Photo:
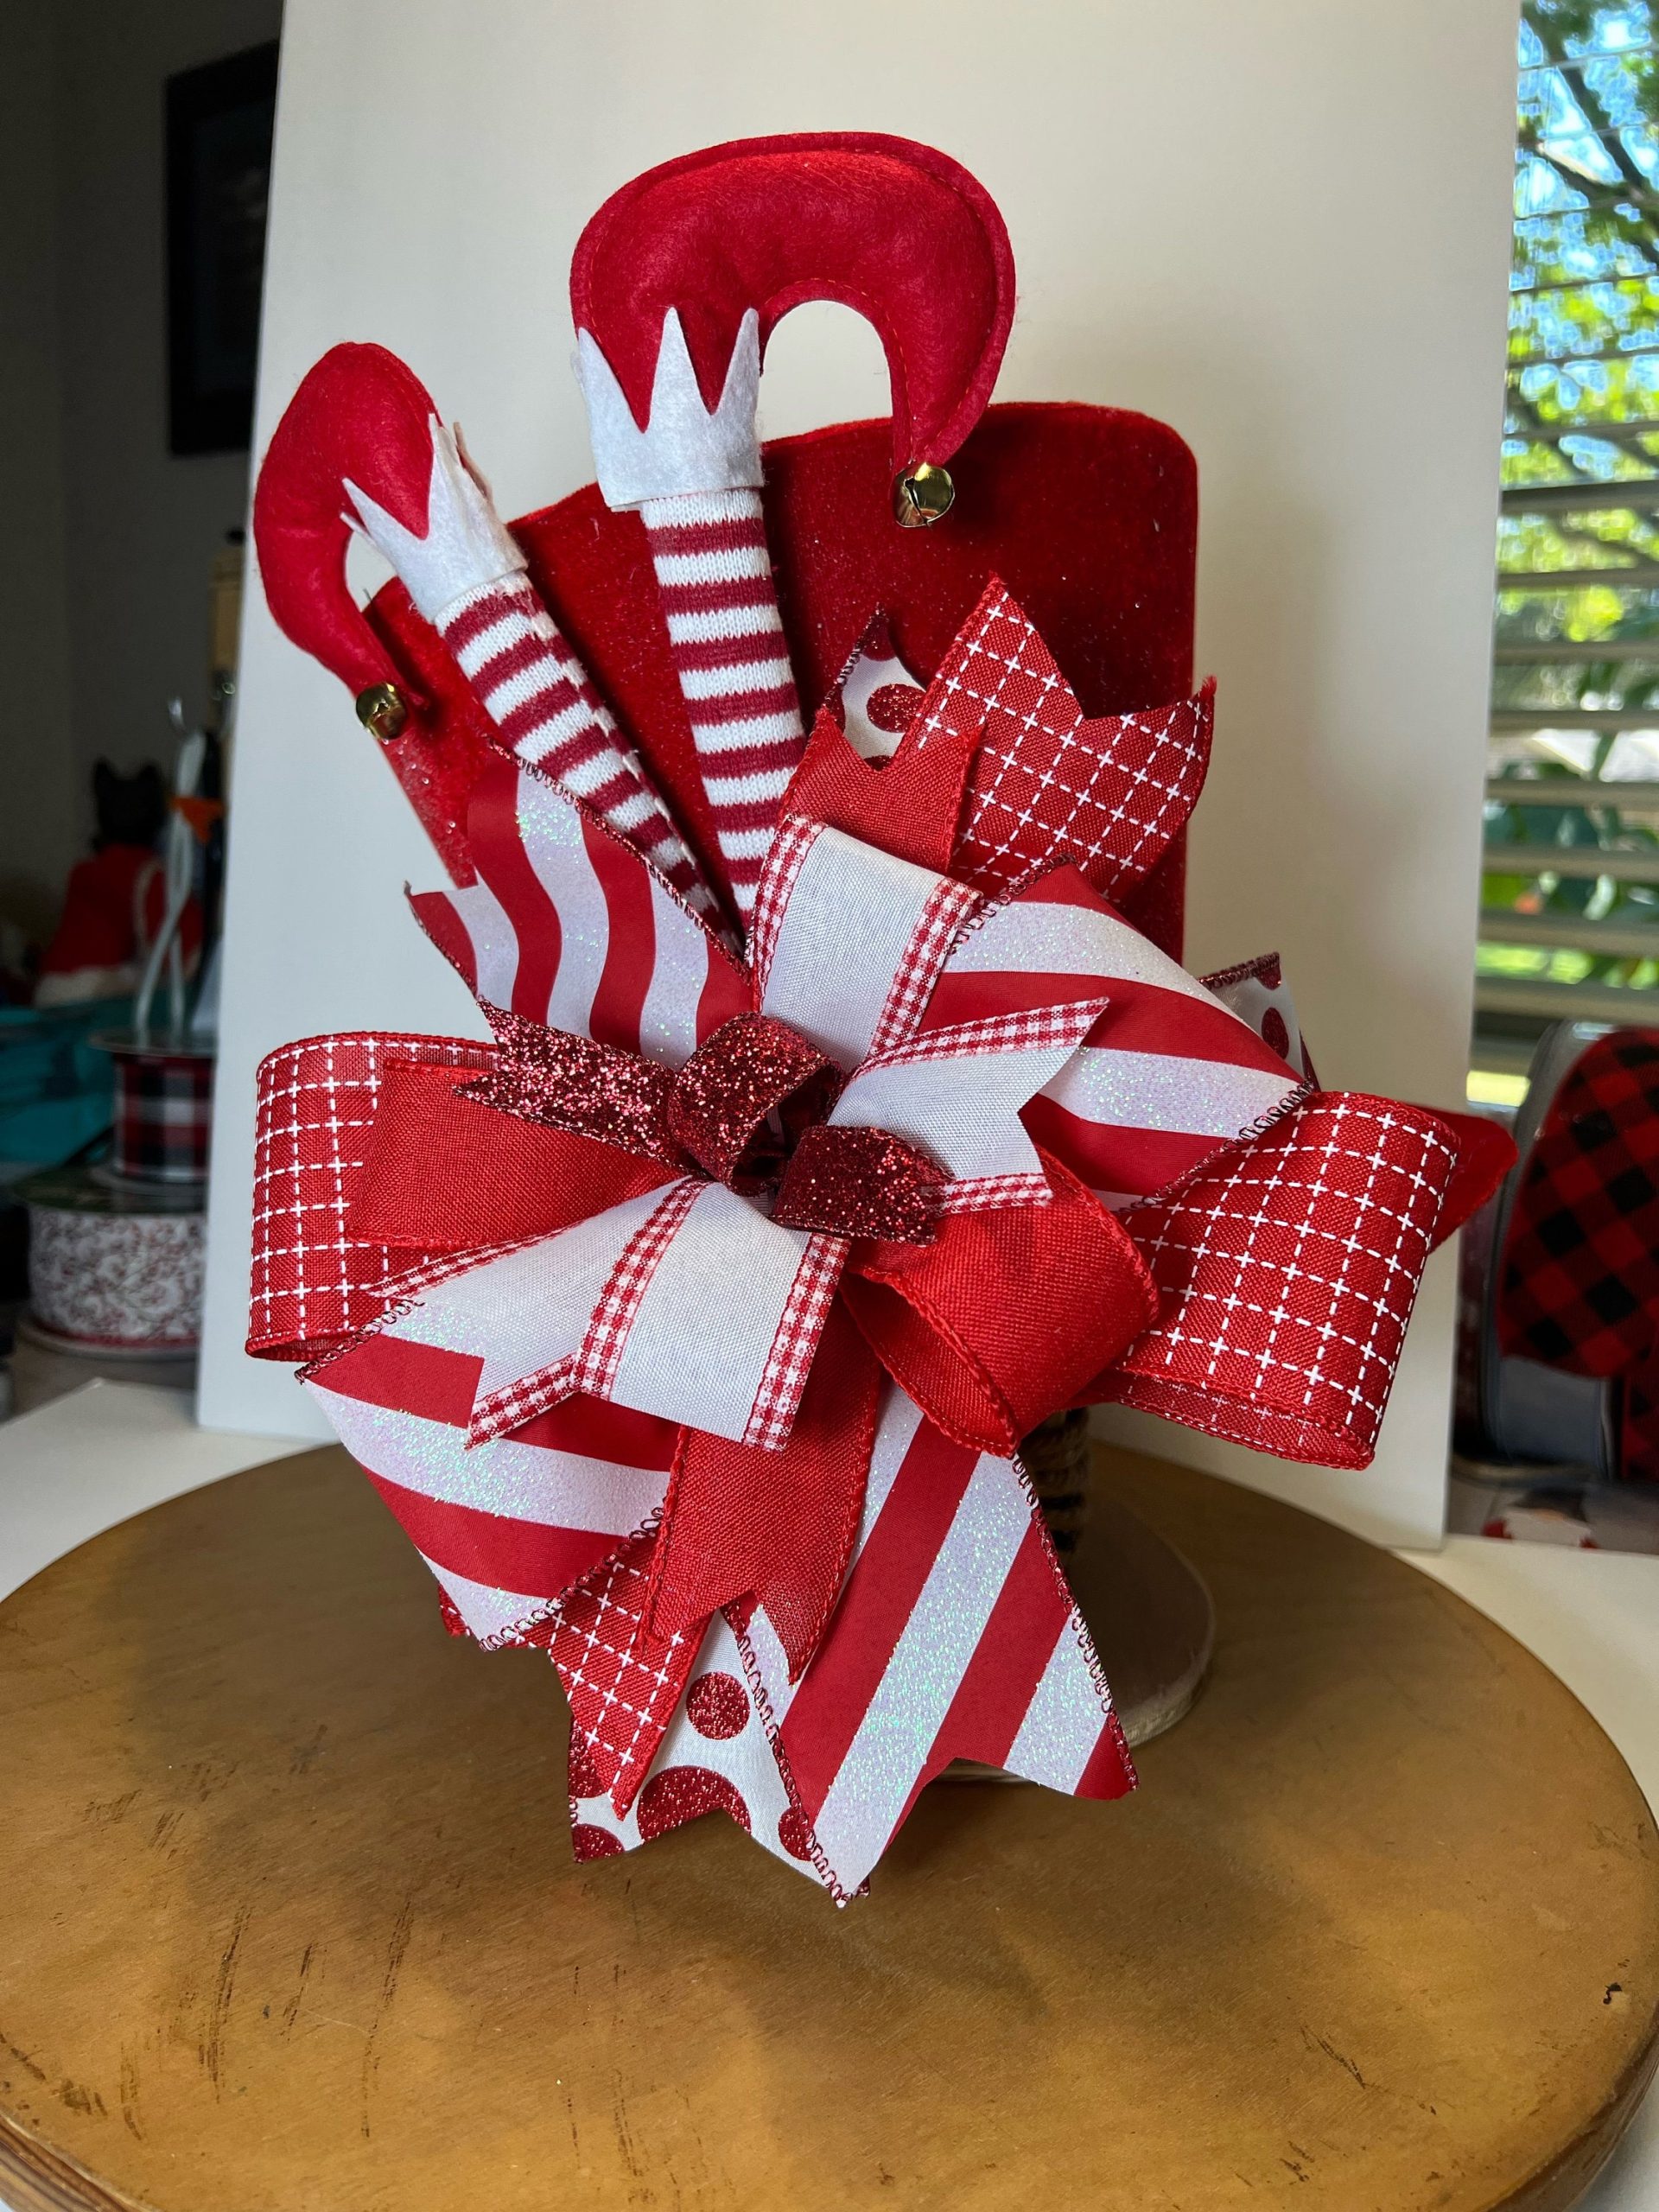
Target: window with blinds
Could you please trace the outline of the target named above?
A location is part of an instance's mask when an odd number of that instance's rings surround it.
[[[1496,1104],[1517,1100],[1537,1038],[1552,1021],[1659,1021],[1659,0],[1524,0],[1520,35],[1515,237],[1483,891],[1470,1096]]]

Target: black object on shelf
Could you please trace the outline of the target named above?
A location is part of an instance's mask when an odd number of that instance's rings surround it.
[[[275,41],[170,77],[166,86],[166,137],[170,452],[179,454],[247,449],[251,440],[278,54]]]

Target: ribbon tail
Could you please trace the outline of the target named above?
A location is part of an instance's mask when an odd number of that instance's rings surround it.
[[[625,1815],[634,1801],[679,1704],[701,1641],[701,1626],[662,1637],[652,1634],[645,1618],[651,1560],[658,1540],[658,1529],[634,1535],[563,1599],[550,1618],[524,1636],[524,1643],[545,1647],[561,1679],[571,1711],[573,1729],[583,1743],[588,1763],[618,1815]]]
[[[823,822],[883,851],[940,873],[948,871],[970,766],[978,744],[976,734],[944,729],[925,731],[918,718],[893,755],[881,762],[868,761],[857,753],[829,706],[821,709],[803,760],[785,796],[784,810]]]
[[[698,1646],[688,1693],[676,1710],[631,1814],[619,1817],[590,1755],[578,1758],[576,1851],[582,1858],[635,1848],[682,1822],[721,1809],[780,1859],[817,1876],[841,1902],[856,1893],[930,1778],[957,1757],[975,1758],[1066,1794],[1111,1798],[1133,1787],[1134,1772],[1097,1657],[1050,1545],[1033,1498],[1014,1462],[951,1442],[896,1388],[884,1382],[855,1554],[821,1640],[801,1678],[792,1682],[767,1613],[715,1615]]]
[[[900,1826],[928,1778],[964,1756],[1076,1795],[1112,1796],[1132,1786],[1133,1775],[1097,1658],[1058,1567],[1029,1488],[1012,1460],[951,1441],[897,1389],[889,1390],[874,1452],[861,1548],[818,1650],[781,1713],[777,1746],[798,1808],[841,1888],[855,1891]]]
[[[656,1637],[696,1637],[711,1613],[750,1596],[763,1606],[786,1656],[791,1682],[802,1675],[833,1611],[856,1538],[876,1425],[881,1369],[840,1300],[831,1307],[789,1440],[779,1450],[740,1444],[688,1427],[682,1433],[652,1562],[645,1621]]]
[[[616,1815],[625,1816],[645,1780],[675,1716],[712,1613],[751,1594],[765,1607],[795,1681],[805,1669],[832,1613],[858,1532],[881,1385],[880,1369],[840,1307],[832,1308],[790,1441],[779,1450],[739,1445],[690,1428],[683,1429],[659,1526],[630,1539],[562,1599],[552,1617],[525,1640],[544,1644],[560,1675],[590,1765]]]

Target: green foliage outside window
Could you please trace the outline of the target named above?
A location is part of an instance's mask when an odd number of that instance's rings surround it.
[[[1536,871],[1488,873],[1482,889],[1484,910],[1655,930],[1654,956],[1484,943],[1480,974],[1650,987],[1659,982],[1659,887],[1620,881],[1617,857],[1659,852],[1659,810],[1620,804],[1620,779],[1659,780],[1659,35],[1650,0],[1525,0],[1520,40],[1515,239],[1503,483],[1507,490],[1576,483],[1593,487],[1643,479],[1643,505],[1551,504],[1530,513],[1511,498],[1500,525],[1494,709],[1541,713],[1654,709],[1652,733],[1561,729],[1494,741],[1494,773],[1546,778],[1560,786],[1559,805],[1489,805],[1485,834],[1491,845],[1539,847]],[[1566,876],[1549,866],[1549,855],[1565,848],[1605,849],[1607,874]],[[1503,647],[1560,645],[1572,658],[1510,660]],[[1618,649],[1604,660],[1586,658],[1582,649],[1605,644]]]

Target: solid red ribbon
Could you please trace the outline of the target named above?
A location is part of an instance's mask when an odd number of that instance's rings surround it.
[[[385,1064],[364,1165],[349,1212],[352,1236],[422,1255],[473,1249],[553,1234],[670,1180],[671,1168],[586,1136],[484,1109],[457,1091],[457,1067],[449,1061],[409,1059]],[[479,1046],[475,1065],[489,1061],[488,1047]]]
[[[780,1451],[737,1444],[689,1427],[683,1430],[655,1547],[645,1623],[658,1638],[698,1624],[715,1611],[750,1595],[764,1606],[787,1656],[791,1681],[798,1679],[817,1647],[839,1592],[858,1528],[876,1424],[881,1369],[842,1306],[830,1311],[789,1440]]]
[[[948,1216],[930,1246],[878,1244],[854,1247],[842,1295],[883,1366],[942,1431],[957,1441],[1006,1455],[1046,1416],[1071,1402],[1155,1319],[1159,1298],[1145,1259],[1116,1219],[1058,1160],[1041,1154],[1052,1195],[1050,1204]]]
[[[877,849],[948,875],[969,772],[979,745],[976,737],[944,728],[929,731],[924,745],[920,728],[913,726],[890,759],[868,761],[848,742],[836,710],[821,708],[804,755],[785,795],[783,811],[823,822]]]

